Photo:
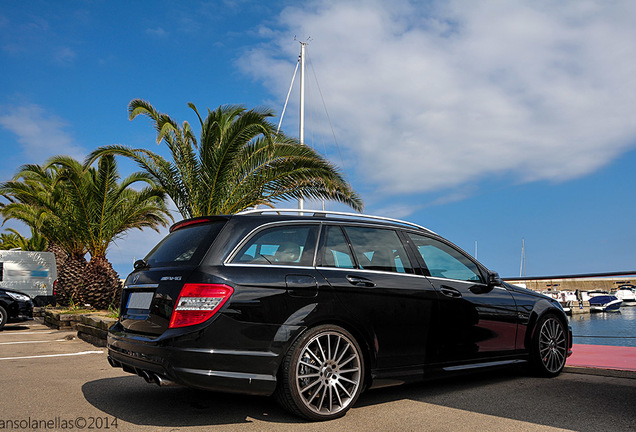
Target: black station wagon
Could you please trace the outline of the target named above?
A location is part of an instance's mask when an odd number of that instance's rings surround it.
[[[326,420],[343,416],[364,389],[415,381],[446,373],[527,362],[542,376],[558,376],[571,352],[572,340],[566,317],[558,302],[540,294],[508,284],[449,241],[418,225],[387,218],[334,212],[275,210],[253,210],[230,216],[215,216],[184,220],[172,226],[169,235],[135,266],[124,285],[119,321],[109,330],[108,347],[110,364],[163,386],[174,383],[203,389],[274,396],[287,410],[311,420]]]

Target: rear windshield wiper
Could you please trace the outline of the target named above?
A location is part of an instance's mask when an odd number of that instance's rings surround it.
[[[133,265],[134,269],[137,270],[144,268],[148,268],[150,267],[148,263],[143,259],[142,259],[135,261]]]

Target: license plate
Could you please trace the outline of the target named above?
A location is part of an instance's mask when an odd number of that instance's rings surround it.
[[[151,305],[154,294],[153,292],[134,292],[129,295],[127,306],[128,309],[150,309],[150,305]]]

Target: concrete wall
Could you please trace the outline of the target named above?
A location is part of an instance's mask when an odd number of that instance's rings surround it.
[[[570,291],[580,290],[581,291],[604,290],[609,292],[621,285],[626,284],[632,284],[636,285],[636,277],[609,277],[607,278],[584,278],[562,279],[544,279],[538,280],[534,279],[507,281],[512,284],[524,284],[529,289],[540,292],[546,290],[559,291],[563,290]]]

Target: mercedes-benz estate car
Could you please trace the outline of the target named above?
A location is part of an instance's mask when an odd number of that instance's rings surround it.
[[[175,383],[202,389],[274,396],[288,411],[312,420],[328,420],[344,415],[364,389],[416,381],[442,374],[526,362],[542,375],[555,376],[561,372],[572,347],[571,330],[559,302],[535,292],[506,283],[458,247],[432,231],[411,223],[373,216],[317,211],[254,210],[231,216],[202,217],[178,222],[171,227],[170,232],[144,259],[135,263],[135,270],[127,277],[122,295],[119,321],[108,331],[109,364],[161,385]]]

